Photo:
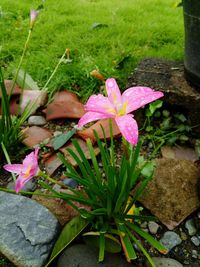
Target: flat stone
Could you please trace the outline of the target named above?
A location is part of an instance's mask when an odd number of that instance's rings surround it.
[[[200,110],[200,93],[187,82],[184,76],[184,66],[182,62],[178,62],[157,58],[146,58],[141,61],[129,79],[127,87],[138,86],[146,86],[164,92],[164,101],[172,105],[175,105],[183,107],[189,111],[189,117],[193,125],[198,125],[200,122],[200,118],[199,114]],[[197,128],[200,130],[200,127]]]
[[[73,267],[125,267],[133,267],[136,266],[127,262],[126,261],[124,256],[124,258],[118,254],[116,254],[106,253],[104,262],[102,263],[98,263],[98,249],[82,244],[78,244],[70,247],[67,247],[61,255],[58,260],[57,266],[55,267],[68,267],[66,266]]]
[[[160,241],[169,251],[173,248],[180,244],[181,244],[182,241],[178,234],[172,231],[169,231],[165,232],[163,236],[160,240]]]
[[[0,192],[0,232],[0,252],[18,267],[42,267],[47,261],[52,248],[60,230],[60,226],[56,218],[44,207],[30,199],[20,195],[9,194],[4,192]]]
[[[46,119],[42,116],[38,116],[34,115],[35,116],[30,116],[28,120],[28,124],[30,125],[41,126],[45,125],[47,123]]]
[[[171,230],[181,223],[183,220],[200,207],[200,204],[198,194],[199,172],[199,167],[194,163],[188,160],[178,160],[162,158],[155,161],[156,165],[155,173],[153,179],[149,183],[147,187],[144,192],[140,198],[140,202],[148,209],[165,225]]]
[[[173,259],[169,258],[153,257],[152,257],[154,264],[155,262],[156,267],[183,267],[183,265],[177,261]],[[147,263],[147,267],[150,267],[150,265],[151,264]]]

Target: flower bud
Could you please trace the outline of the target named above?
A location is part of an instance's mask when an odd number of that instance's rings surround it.
[[[99,71],[95,70],[94,70],[90,72],[90,75],[100,80],[104,81],[104,77]]]
[[[31,10],[30,13],[30,29],[32,29],[36,20],[37,17],[39,13],[39,11],[33,10]]]

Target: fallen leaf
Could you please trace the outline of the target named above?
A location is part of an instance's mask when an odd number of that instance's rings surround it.
[[[104,137],[101,126],[102,126],[105,132],[105,135],[108,140],[110,137],[110,128],[109,119],[103,119],[105,120],[100,120],[94,124],[90,127],[84,130],[79,131],[77,132],[78,136],[79,136],[85,140],[90,138],[93,143],[97,140],[96,139],[94,135],[94,129],[97,133],[100,139],[103,139]],[[115,121],[113,119],[112,121],[112,125],[113,137],[116,137],[121,136],[120,130],[119,129]]]
[[[22,142],[22,143],[31,148],[32,148],[36,145],[39,144],[46,139],[49,138],[49,139],[52,138],[52,134],[51,134],[50,130],[36,126],[32,126],[32,127],[27,128],[23,130],[23,133],[25,137]]]
[[[45,110],[42,111],[46,113],[46,119],[49,120],[64,118],[81,118],[85,113],[84,105],[80,102],[77,96],[73,93],[66,90],[67,91],[61,91],[55,94],[53,102],[49,104]]]
[[[35,82],[29,74],[22,69],[20,69],[17,76],[17,82],[20,86],[26,90],[40,90],[37,84],[37,82]],[[13,74],[15,77],[17,70],[18,69],[14,69],[13,72]]]

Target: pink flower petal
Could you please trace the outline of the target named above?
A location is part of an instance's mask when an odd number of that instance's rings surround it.
[[[23,170],[24,169],[22,164],[7,164],[2,167],[6,170],[6,171],[18,174],[20,174]]]
[[[115,118],[115,120],[123,137],[130,143],[134,145],[136,145],[138,141],[138,126],[136,120],[132,118],[134,117],[131,115],[126,115],[122,116],[119,116]]]
[[[92,95],[88,100],[85,106],[86,110],[88,111],[100,113],[105,114],[111,114],[115,113],[114,107],[113,107],[108,98],[100,94],[96,95]]]
[[[121,105],[122,103],[122,98],[121,93],[117,84],[116,80],[114,78],[110,78],[106,80],[106,89],[108,96],[108,98],[109,100],[116,109],[117,111],[117,106]]]
[[[24,185],[34,176],[30,176],[29,174],[29,176],[25,178],[21,175],[20,174],[16,180],[15,187],[16,194],[17,193],[24,187]]]
[[[99,113],[93,112],[87,112],[86,114],[82,116],[83,117],[79,120],[78,124],[78,128],[79,128],[90,122],[98,120],[107,118],[111,117],[111,115]],[[114,117],[113,115],[112,117]]]
[[[158,99],[164,95],[162,92],[152,90],[151,88],[145,87],[133,87],[126,90],[125,91],[122,95],[123,103],[127,103],[126,113],[129,113],[141,107]]]

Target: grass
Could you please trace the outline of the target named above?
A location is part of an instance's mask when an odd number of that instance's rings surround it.
[[[30,47],[23,66],[39,84],[42,87],[60,58],[66,48],[70,48],[71,52],[72,63],[61,65],[55,77],[49,86],[49,91],[53,92],[59,89],[64,88],[73,90],[85,100],[91,94],[98,91],[98,83],[95,78],[91,77],[90,73],[93,69],[97,69],[107,77],[115,77],[122,88],[124,88],[128,77],[136,65],[142,58],[154,56],[177,60],[182,60],[183,56],[183,27],[182,8],[173,8],[174,0],[128,0],[124,1],[116,0],[109,1],[105,0],[80,0],[62,1],[46,0],[35,27],[32,35]],[[35,0],[17,1],[1,0],[0,7],[0,64],[6,67],[6,75],[9,76],[13,67],[18,64],[28,29],[30,8],[37,8],[41,1]],[[93,23],[101,23],[107,26],[92,29]]]

